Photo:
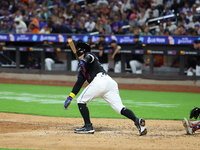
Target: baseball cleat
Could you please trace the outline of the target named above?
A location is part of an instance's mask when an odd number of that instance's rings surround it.
[[[139,131],[140,135],[140,136],[145,135],[147,134],[147,130],[145,126],[145,120],[140,118],[141,119],[139,119],[137,124],[135,124]]]
[[[194,132],[190,126],[190,122],[185,118],[182,120],[183,126],[184,126],[187,133],[188,134],[193,134],[193,132]]]
[[[74,129],[74,133],[85,134],[94,134],[95,129],[94,131],[92,124],[87,124],[82,127],[83,128],[78,129]]]

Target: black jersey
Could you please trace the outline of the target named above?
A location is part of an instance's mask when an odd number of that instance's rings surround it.
[[[80,70],[78,76],[79,78],[83,78],[89,82],[89,83],[92,82],[92,81],[96,75],[97,74],[100,72],[106,73],[106,72],[101,65],[101,64],[98,59],[96,55],[92,53],[86,53],[84,57],[85,64],[84,67],[80,68]]]

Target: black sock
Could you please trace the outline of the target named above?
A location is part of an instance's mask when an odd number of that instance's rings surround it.
[[[128,109],[124,108],[121,110],[121,114],[128,118],[132,120],[136,123],[138,122],[138,119],[132,111]]]
[[[83,118],[85,124],[90,124],[91,123],[90,118],[89,112],[88,108],[86,104],[78,103],[79,110]]]

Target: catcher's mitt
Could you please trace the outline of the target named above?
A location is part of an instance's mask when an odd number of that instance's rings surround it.
[[[194,116],[195,119],[197,119],[200,113],[200,108],[196,107],[194,108],[190,111],[190,118],[191,120]]]

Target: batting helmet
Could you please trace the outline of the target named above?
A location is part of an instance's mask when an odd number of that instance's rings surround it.
[[[85,43],[79,43],[76,45],[77,51],[77,55],[80,56],[86,53],[91,51],[91,48],[89,44]]]

